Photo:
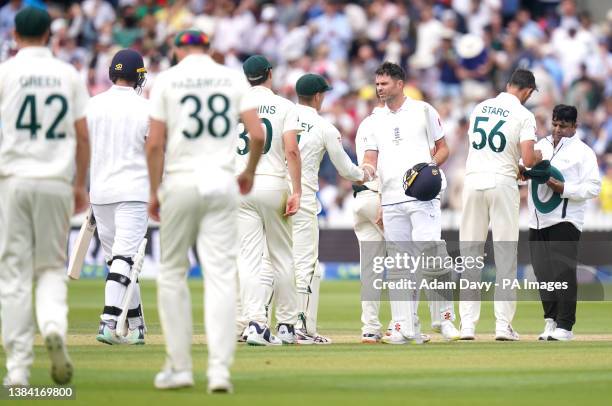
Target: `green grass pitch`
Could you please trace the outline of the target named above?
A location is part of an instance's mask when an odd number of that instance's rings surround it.
[[[519,302],[514,326],[524,338],[521,342],[505,343],[491,341],[494,327],[491,302],[483,303],[478,341],[445,343],[438,340],[421,346],[364,345],[359,342],[360,323],[359,282],[326,281],[322,285],[320,312],[320,331],[338,342],[328,346],[288,346],[272,348],[250,347],[239,343],[233,368],[234,396],[210,396],[205,393],[205,369],[206,347],[200,343],[193,347],[196,388],[162,393],[154,389],[152,383],[154,375],[162,366],[164,355],[156,306],[154,281],[143,281],[142,286],[150,339],[147,345],[140,347],[106,346],[95,341],[99,313],[103,304],[103,280],[83,280],[70,283],[70,353],[75,365],[74,387],[77,401],[57,401],[53,404],[84,405],[238,405],[319,405],[336,404],[359,405],[572,405],[610,405],[612,395],[612,303],[579,303],[576,332],[581,338],[571,343],[537,342],[532,339],[543,327],[540,304],[536,302]],[[38,338],[31,385],[50,385],[47,356]],[[194,334],[203,334],[202,281],[190,281],[194,314]],[[421,303],[421,318],[425,327],[429,325],[427,305]],[[389,310],[386,304],[381,309],[381,318],[386,323],[389,319]],[[4,353],[0,352],[0,359],[4,367]]]

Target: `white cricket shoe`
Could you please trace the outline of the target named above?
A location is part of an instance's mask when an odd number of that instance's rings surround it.
[[[314,342],[314,338],[312,335],[308,334],[306,330],[302,328],[298,328],[300,329],[295,329],[295,333],[296,343],[302,345],[310,345],[316,343]]]
[[[383,336],[379,333],[363,333],[362,335],[361,342],[365,344],[375,344],[380,342],[382,337]]]
[[[495,340],[498,341],[519,341],[520,337],[518,333],[517,332],[513,330],[512,326],[508,324],[506,328],[502,330],[496,330],[495,336]]]
[[[156,374],[154,381],[155,388],[164,390],[167,389],[176,389],[180,388],[193,387],[194,385],[193,375],[191,370],[179,371],[174,371],[170,369],[165,369],[160,372]]]
[[[420,334],[422,343],[427,343],[431,341],[431,336],[427,334],[423,333]]]
[[[229,379],[211,378],[213,379],[209,379],[207,390],[208,394],[229,394],[233,393],[233,386]]]
[[[295,330],[293,325],[289,324],[282,323],[277,326],[277,337],[281,340],[283,344],[296,344]]]
[[[548,341],[569,341],[573,340],[573,335],[572,331],[570,331],[560,328],[555,328],[548,338]]]
[[[453,325],[452,321],[448,320],[444,320],[440,326],[440,332],[444,339],[448,341],[455,341],[461,339],[461,334],[457,328]]]
[[[314,342],[314,344],[321,345],[327,345],[332,343],[332,342],[331,338],[324,336],[321,335],[317,333],[313,334],[315,335],[312,335]]]
[[[3,386],[7,388],[10,387],[25,387],[29,386],[29,374],[26,370],[22,369],[18,369],[7,373],[3,380]]]
[[[393,329],[390,334],[382,338],[381,342],[387,344],[391,344],[398,345],[405,344],[409,342],[418,343],[423,343],[423,336],[419,332],[418,340],[415,340],[415,337],[407,332],[405,326],[406,323],[397,322],[399,323],[394,323]],[[425,337],[430,339],[429,335]]]
[[[45,338],[45,345],[51,361],[51,377],[56,384],[63,385],[68,384],[71,380],[73,373],[73,365],[68,355],[64,340],[60,334],[55,332],[48,334]]]
[[[465,326],[461,325],[460,333],[460,337],[459,340],[463,340],[468,341],[475,340],[475,327],[473,327]]]
[[[251,321],[249,324],[249,332],[246,340],[247,344],[254,346],[280,346],[283,342],[279,338],[272,334],[269,328],[265,325],[261,326],[258,322]]]
[[[556,322],[553,320],[555,319],[547,318],[545,320],[545,325],[543,333],[539,335],[538,340],[542,341],[546,341],[556,328]]]
[[[246,340],[248,336],[248,327],[247,325],[239,334],[237,340],[237,342],[246,342]]]

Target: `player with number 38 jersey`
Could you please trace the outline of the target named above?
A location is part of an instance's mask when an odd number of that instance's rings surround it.
[[[477,105],[470,117],[469,146],[463,195],[463,210],[460,231],[460,239],[462,243],[462,255],[475,258],[483,254],[483,244],[486,240],[490,222],[495,244],[496,281],[501,288],[503,279],[512,279],[516,277],[517,257],[516,245],[519,235],[519,205],[520,201],[517,180],[520,158],[526,166],[532,166],[542,157],[534,151],[536,125],[534,115],[523,106],[536,88],[535,79],[530,71],[518,69],[513,74],[504,92]],[[516,307],[515,292],[497,288],[495,294],[496,339],[502,341],[516,341],[520,337],[511,327]],[[461,339],[470,340],[475,339],[475,330],[480,314],[480,292],[462,291],[460,306],[461,326]],[[480,271],[466,272],[462,276],[469,280],[480,279]]]
[[[243,121],[251,136],[251,154],[245,170],[236,178],[242,194],[248,193],[252,187],[255,170],[262,151],[264,137],[255,104],[249,104],[245,97],[249,87],[243,75],[215,62],[209,55],[210,43],[208,36],[197,29],[177,33],[174,44],[178,64],[158,76],[151,93],[151,120],[146,149],[150,180],[149,216],[160,221],[161,266],[158,281],[158,301],[161,325],[166,339],[167,356],[164,368],[155,378],[155,386],[161,390],[194,385],[191,355],[192,326],[187,273],[189,269],[188,252],[195,244],[205,277],[205,320],[208,348],[208,391],[213,392],[231,392],[230,369],[235,348],[236,295],[238,238],[237,233],[238,196],[234,168],[238,136],[237,127],[239,117]]]

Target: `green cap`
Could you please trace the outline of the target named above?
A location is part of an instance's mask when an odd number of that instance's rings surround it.
[[[250,80],[258,80],[263,78],[272,67],[270,63],[264,56],[260,55],[253,55],[246,60],[243,65],[243,70],[246,76]]]
[[[296,94],[303,96],[311,96],[317,93],[325,92],[333,89],[327,82],[323,76],[316,74],[308,73],[299,78],[296,84]]]
[[[25,37],[40,37],[50,28],[51,19],[47,11],[36,7],[26,7],[17,13],[15,17],[15,29],[18,34]]]

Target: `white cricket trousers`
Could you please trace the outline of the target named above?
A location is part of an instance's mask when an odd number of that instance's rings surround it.
[[[421,255],[419,243],[431,241],[436,242],[441,240],[441,217],[440,200],[434,199],[430,201],[412,201],[391,205],[383,206],[383,217],[384,233],[387,249],[387,255],[392,256],[396,255],[398,251],[403,254],[406,250],[409,255],[416,256]],[[416,289],[405,293],[411,295],[401,300],[392,300],[391,297],[399,297],[398,292],[390,296],[390,302],[393,322],[406,323],[409,330],[418,325],[418,317],[417,312],[420,292]],[[444,300],[438,299],[429,303],[432,325],[448,318],[454,321],[454,306],[452,300]],[[420,274],[409,273],[408,277],[416,282],[420,278]],[[410,333],[419,333],[414,330]]]
[[[463,210],[460,228],[461,256],[475,256],[483,255],[484,243],[487,238],[489,223],[491,224],[496,268],[496,281],[501,288],[503,279],[516,279],[517,261],[517,244],[519,233],[519,213],[520,197],[516,179],[508,176],[496,175],[496,187],[483,190],[479,190],[471,184],[470,175],[467,175],[464,183],[463,200]],[[479,293],[475,299],[475,291],[461,291],[459,309],[462,328],[475,328],[480,316],[481,301]],[[496,319],[496,330],[504,330],[512,322],[516,309],[516,299],[512,300],[513,292],[504,291],[502,297],[507,300],[497,300],[500,296],[498,288],[495,293],[494,311]],[[472,272],[466,271],[461,277],[473,281],[481,281],[481,271]]]
[[[148,224],[147,203],[143,202],[130,201],[102,205],[92,204],[98,235],[101,241],[107,263],[115,256],[134,258],[142,241],[146,234]],[[113,280],[107,280],[105,288],[105,306],[101,318],[105,320],[116,320],[122,309],[123,301],[127,287]],[[140,285],[136,283],[133,297],[127,308],[136,316],[128,318],[129,323],[132,328],[139,323],[141,314],[141,304]],[[115,273],[129,278],[131,267],[127,262],[120,260],[113,260],[108,274]]]
[[[372,265],[371,261],[373,257],[384,257],[386,252],[384,242],[384,235],[382,230],[376,223],[376,219],[380,205],[380,198],[378,193],[369,190],[365,190],[356,194],[353,207],[354,228],[360,247],[360,270],[367,272],[372,272]],[[366,300],[362,299],[361,303],[362,309],[361,319],[362,325],[362,334],[380,334],[382,326],[379,319],[379,315],[380,301]],[[367,270],[363,267],[369,267]]]
[[[293,325],[297,323],[297,301],[292,251],[292,217],[284,217],[289,190],[286,179],[272,176],[258,175],[255,180],[255,186],[249,195],[242,197],[238,217],[240,248],[238,259],[238,265],[242,318],[247,321],[255,321],[261,324],[267,324],[266,305],[269,301],[273,290],[277,303],[276,314],[277,322]]]
[[[188,251],[195,243],[204,277],[204,321],[208,347],[208,368],[207,375],[209,379],[228,379],[235,349],[236,325],[236,291],[238,238],[237,227],[238,198],[236,193],[218,194],[202,198],[196,187],[164,185],[160,191],[160,232],[161,266],[157,282],[158,288],[158,303],[160,320],[166,343],[166,368],[175,371],[192,370],[191,343],[193,333],[191,304],[187,278],[189,267]]]
[[[317,334],[318,305],[322,272],[319,262],[319,230],[317,214],[318,208],[316,193],[304,189],[301,199],[301,206],[299,210],[293,217],[293,255],[295,270],[296,286],[298,297],[298,311],[305,319],[305,327],[308,333],[312,335]]]
[[[6,366],[8,371],[23,370],[27,375],[34,358],[33,348],[34,328],[32,313],[32,289],[35,284],[36,319],[40,333],[45,337],[51,333],[58,333],[64,338],[67,330],[67,313],[66,258],[67,242],[70,225],[70,217],[73,211],[73,197],[72,186],[62,181],[9,178],[0,178],[0,312],[3,348],[6,354]]]

